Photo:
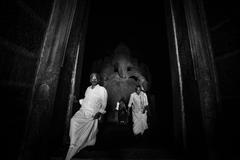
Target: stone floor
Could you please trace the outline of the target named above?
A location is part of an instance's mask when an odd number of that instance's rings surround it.
[[[133,135],[131,125],[124,126],[120,126],[115,124],[108,124],[111,126],[104,127],[100,128],[97,139],[97,142],[95,146],[87,147],[82,150],[74,156],[73,160],[108,160],[112,159],[123,160],[145,160],[149,159],[160,160],[176,160],[181,158],[175,151],[173,146],[169,140],[165,137],[152,129],[147,130],[143,136],[137,136],[137,137]],[[63,149],[53,154],[51,160],[63,160],[66,153],[66,149]]]
[[[78,160],[104,160],[104,159],[108,160],[112,159],[123,160],[154,160],[176,160],[181,158],[175,154],[169,152],[165,150],[157,149],[153,149],[141,148],[143,149],[135,148],[124,148],[122,149],[110,149],[94,150],[90,151],[84,150],[80,151],[77,155],[75,155],[73,159]],[[51,160],[63,160],[64,158],[64,156],[54,156],[56,157],[52,157]]]

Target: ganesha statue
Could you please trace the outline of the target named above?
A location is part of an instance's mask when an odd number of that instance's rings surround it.
[[[117,118],[115,112],[116,105],[118,101],[124,97],[126,105],[127,105],[131,92],[132,94],[135,90],[136,85],[140,85],[142,88],[142,90],[148,91],[150,87],[151,81],[151,77],[148,68],[145,64],[141,63],[135,58],[131,56],[130,49],[124,44],[119,44],[114,51],[112,55],[96,62],[95,61],[95,65],[98,69],[102,78],[102,84],[106,89],[108,93],[107,117],[108,121],[117,122]]]

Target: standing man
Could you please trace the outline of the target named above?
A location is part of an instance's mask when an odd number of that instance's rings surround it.
[[[106,112],[105,110],[107,103],[107,93],[106,89],[98,84],[100,79],[99,80],[99,75],[96,73],[91,73],[90,78],[91,86],[88,87],[85,93],[85,95],[84,99],[80,99],[79,101],[81,105],[80,109],[79,109],[71,119],[70,126],[70,133],[69,131],[70,139],[70,145],[65,160],[69,160],[77,153],[82,149],[87,146],[90,146],[95,145],[97,132],[98,132],[98,120],[101,116],[103,114]]]
[[[134,135],[143,134],[146,129],[148,129],[147,119],[147,115],[148,99],[146,93],[142,92],[141,90],[141,86],[139,85],[136,86],[136,91],[130,95],[130,99],[128,104],[129,110],[131,106],[132,107],[132,111],[133,127],[133,131]]]

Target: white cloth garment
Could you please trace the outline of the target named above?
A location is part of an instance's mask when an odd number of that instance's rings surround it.
[[[97,85],[93,88],[93,90],[91,86],[88,87],[85,93],[85,97],[79,101],[81,105],[81,107],[74,115],[71,119],[70,130],[69,134],[70,136],[70,144],[68,152],[66,158],[70,160],[74,155],[82,149],[87,146],[94,145],[96,141],[96,137],[98,129],[98,119],[93,119],[94,115],[98,112],[105,113],[105,109],[107,104],[107,92],[105,88],[99,85]]]
[[[129,102],[128,107],[132,107],[132,111],[133,129],[133,133],[136,135],[141,133],[142,135],[147,128],[148,130],[147,117],[147,111],[144,112],[146,113],[143,113],[144,109],[148,104],[148,102],[147,95],[143,92],[141,90],[140,94],[138,94],[135,92],[130,95],[130,99]]]

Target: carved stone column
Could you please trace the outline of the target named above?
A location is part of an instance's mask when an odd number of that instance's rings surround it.
[[[63,144],[68,146],[70,142],[69,141],[69,134],[70,120],[72,117],[74,113],[73,112],[73,108],[74,104],[79,103],[78,100],[81,84],[81,78],[82,74],[83,62],[85,46],[85,41],[87,30],[89,14],[90,5],[90,1],[88,0],[78,0],[78,2],[74,19],[70,36],[69,43],[67,50],[68,55],[65,56],[65,61],[63,69],[62,75],[66,80],[67,78],[66,83],[62,84],[63,85],[70,91],[66,92],[62,92],[63,96],[64,97],[61,97],[67,99],[67,103],[66,104],[67,108],[65,114],[64,132],[63,139]],[[58,103],[62,103],[63,102],[60,98]],[[69,93],[68,94],[67,98],[66,97],[66,93]]]
[[[218,104],[218,95],[217,82],[212,51],[203,7],[202,1],[198,0],[166,0],[166,10],[168,34],[169,39],[170,57],[172,72],[172,79],[174,106],[175,127],[176,143],[188,153],[200,155],[203,158],[210,157],[214,151],[214,142],[213,140],[214,136],[216,113],[216,108]]]
[[[22,147],[20,151],[19,159],[24,160],[33,159],[37,160],[48,159],[48,146],[49,131],[51,126],[51,122],[56,92],[58,84],[60,70],[64,60],[65,55],[69,37],[76,8],[77,0],[55,0],[53,6],[52,12],[46,32],[42,47],[37,70],[34,84],[33,86],[31,104],[28,113],[26,128],[26,131]]]

